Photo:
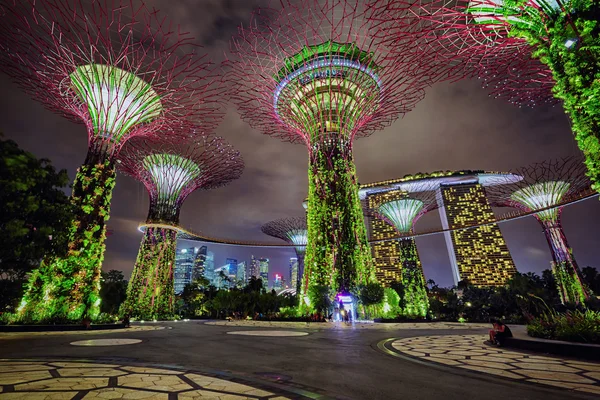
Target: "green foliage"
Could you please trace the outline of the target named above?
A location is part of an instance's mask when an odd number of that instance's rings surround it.
[[[413,238],[400,240],[400,257],[402,265],[402,289],[401,293],[402,315],[413,318],[418,317],[422,318],[426,317],[429,309],[429,304],[427,292],[425,284],[425,281],[415,242]]]
[[[317,313],[323,315],[328,315],[329,311],[332,306],[332,298],[333,294],[329,286],[323,285],[314,285],[309,287],[308,297],[309,297],[311,309]]]
[[[72,212],[68,196],[62,191],[68,185],[68,177],[65,169],[57,172],[48,159],[38,159],[32,154],[23,150],[12,140],[0,140],[0,225],[0,298],[0,312],[14,312],[22,295],[22,288],[26,274],[38,265],[44,256],[49,255],[60,256],[66,254],[68,228],[71,222]]]
[[[577,266],[572,263],[570,259],[565,261],[554,264],[552,270],[560,297],[563,304],[572,303],[584,303],[589,299],[588,289],[586,288],[581,280]]]
[[[308,238],[304,266],[304,275],[308,281],[308,287],[303,281],[302,294],[310,293],[313,286],[330,286],[337,292],[353,292],[357,285],[363,285],[375,281],[374,268],[366,231],[362,209],[359,198],[355,169],[350,151],[344,144],[336,143],[336,139],[332,139],[332,143],[321,143],[322,148],[313,150],[309,168],[309,185],[307,219],[308,229]]]
[[[600,312],[589,310],[584,311],[578,310],[561,313],[551,311],[531,320],[527,327],[527,331],[530,336],[550,339],[597,344],[600,344]]]
[[[122,272],[117,270],[111,270],[107,272],[102,272],[101,277],[101,287],[100,291],[101,305],[100,309],[101,313],[112,315],[118,315],[120,305],[125,301],[126,295],[127,283]]]
[[[597,269],[592,267],[588,266],[581,269],[581,275],[584,282],[591,290],[593,293],[600,294],[600,274]]]
[[[397,291],[392,288],[385,288],[382,308],[382,317],[387,318],[395,318],[402,313],[402,309],[400,306],[400,296]]]
[[[82,318],[87,317],[94,320],[100,312],[100,276],[105,247],[106,229],[106,222],[109,218],[110,203],[115,182],[115,172],[114,163],[109,160],[99,160],[98,155],[90,153],[86,162],[79,170],[74,181],[71,199],[74,216],[68,231],[68,248],[66,256],[50,256],[43,260],[39,268],[32,272],[25,289],[25,294],[18,309],[18,319],[22,322],[42,323],[51,322],[80,322]]]
[[[174,291],[173,272],[177,240],[177,232],[173,229],[154,227],[148,227],[143,236],[138,255],[127,290],[126,302],[121,306],[121,314],[127,314],[131,318],[148,320],[153,319],[172,319],[174,315]]]

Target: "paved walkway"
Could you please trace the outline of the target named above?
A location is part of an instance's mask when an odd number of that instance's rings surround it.
[[[22,399],[33,400],[96,399],[196,400],[207,400],[211,399],[226,400],[261,399],[279,400],[301,398],[305,397],[265,387],[234,381],[215,375],[163,368],[154,368],[117,364],[89,363],[91,362],[12,360],[0,360],[0,400]]]
[[[0,332],[0,339],[7,338],[15,338],[20,339],[31,336],[57,336],[68,335],[97,335],[117,333],[123,333],[138,332],[160,330],[165,329],[165,326],[153,325],[135,325],[128,328],[97,330],[88,330],[66,331],[54,331],[32,332]]]
[[[541,384],[570,389],[580,392],[600,394],[600,363],[594,363],[562,358],[556,356],[552,357],[488,346],[483,343],[488,337],[484,335],[449,335],[445,336],[429,336],[413,337],[394,340],[391,344],[392,349],[400,353],[423,361],[432,362],[455,368],[459,368],[497,376],[504,378]]]

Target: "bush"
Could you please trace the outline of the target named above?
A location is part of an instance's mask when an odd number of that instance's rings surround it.
[[[527,326],[527,331],[530,336],[549,339],[597,344],[600,344],[600,312],[590,310],[584,311],[576,310],[563,313],[557,313],[553,312],[544,314],[539,317],[532,319]]]

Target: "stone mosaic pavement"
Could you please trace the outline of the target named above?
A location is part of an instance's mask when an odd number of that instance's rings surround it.
[[[180,400],[225,400],[266,399],[277,400],[303,398],[302,396],[254,383],[249,384],[239,379],[231,380],[218,375],[188,371],[117,364],[91,363],[93,362],[16,360],[2,359],[0,363],[0,400],[24,399],[41,400],[86,399],[113,399]]]
[[[392,349],[402,354],[424,361],[437,363],[454,368],[458,368],[492,375],[504,378],[552,386],[600,395],[600,363],[586,362],[552,356],[539,355],[484,345],[487,335],[450,335],[446,336],[423,336],[398,339],[391,342]]]

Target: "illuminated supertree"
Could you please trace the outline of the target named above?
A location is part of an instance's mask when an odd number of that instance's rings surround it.
[[[562,302],[582,302],[590,297],[589,291],[582,282],[578,266],[573,255],[562,228],[561,221],[562,204],[576,199],[585,197],[591,191],[589,179],[585,175],[585,166],[580,158],[566,158],[538,163],[518,169],[514,173],[525,177],[522,181],[498,186],[490,187],[488,191],[488,197],[494,205],[505,207],[512,207],[527,212],[542,210],[534,214],[536,218],[541,224],[553,257],[552,269],[556,280]]]
[[[584,154],[589,176],[596,191],[600,191],[600,108],[598,100],[600,92],[600,7],[597,0],[436,0],[432,2],[421,0],[385,0],[372,3],[371,17],[382,24],[380,34],[401,39],[409,32],[415,38],[415,45],[425,47],[427,52],[433,52],[443,62],[453,63],[461,68],[470,68],[486,80],[486,86],[491,86],[494,95],[507,97],[512,101],[521,104],[532,105],[552,99],[551,93],[563,102],[564,109],[570,118],[577,143]]]
[[[426,288],[426,284],[414,237],[409,237],[414,231],[414,227],[419,218],[428,212],[437,208],[436,193],[432,186],[429,191],[422,191],[410,193],[400,190],[389,190],[374,196],[370,205],[375,208],[371,210],[372,215],[383,220],[395,228],[398,233],[407,237],[398,240],[399,246],[399,258],[398,262],[401,272],[402,292],[401,296],[404,315],[426,317],[429,306]]]
[[[304,260],[307,241],[307,226],[305,217],[294,217],[275,220],[265,224],[261,228],[262,232],[270,236],[278,238],[294,245],[298,261],[298,267],[295,276],[292,270],[291,282],[295,284],[296,292],[300,293],[300,287],[304,269]]]
[[[244,165],[239,153],[220,137],[199,134],[200,128],[191,126],[179,128],[190,134],[191,139],[176,143],[169,141],[152,142],[142,139],[132,139],[124,147],[118,157],[118,170],[142,182],[148,191],[150,199],[150,207],[140,248],[127,291],[127,297],[121,312],[135,318],[148,319],[157,318],[164,319],[173,315],[173,271],[180,211],[186,197],[197,189],[211,189],[222,186],[240,177]]]
[[[168,135],[169,125],[178,119],[189,119],[199,123],[204,131],[211,131],[223,116],[217,112],[220,90],[210,77],[210,62],[197,55],[190,36],[153,10],[147,9],[141,1],[136,4],[123,0],[5,0],[0,7],[0,61],[4,72],[11,76],[19,86],[49,109],[86,126],[89,141],[87,157],[78,171],[73,185],[72,198],[75,209],[73,225],[69,232],[69,251],[64,259],[45,259],[31,277],[19,309],[19,317],[24,320],[38,321],[51,319],[78,320],[85,316],[93,319],[99,312],[99,280],[105,245],[106,222],[109,218],[110,202],[115,181],[115,158],[123,144],[132,137],[154,137]]]
[[[303,0],[296,2],[282,0],[280,9],[262,9],[256,12],[249,26],[240,29],[232,41],[229,80],[232,84],[232,97],[243,119],[264,133],[294,143],[302,143],[307,146],[309,155],[309,182],[307,220],[308,238],[305,260],[305,281],[301,288],[305,296],[313,286],[329,286],[338,291],[352,291],[357,285],[374,281],[373,267],[357,187],[357,181],[352,152],[353,140],[384,128],[405,112],[409,111],[424,95],[423,89],[429,82],[432,76],[414,72],[418,54],[411,52],[410,41],[406,40],[406,58],[391,60],[388,48],[378,43],[370,34],[370,22],[365,19],[363,0],[331,0],[327,1]]]

